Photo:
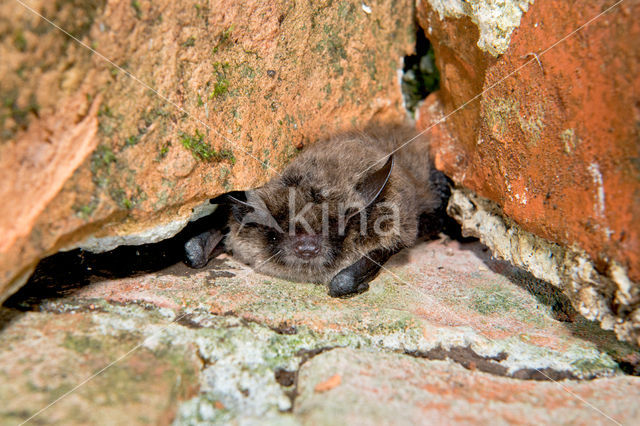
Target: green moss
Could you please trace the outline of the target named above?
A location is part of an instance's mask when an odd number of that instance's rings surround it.
[[[236,160],[232,151],[226,149],[219,151],[217,151],[204,141],[204,135],[197,130],[196,130],[194,135],[189,135],[183,132],[180,132],[180,136],[181,144],[192,153],[195,158],[202,161],[213,162],[218,162],[227,159],[234,165]]]
[[[140,187],[136,185],[132,192],[131,196],[122,188],[116,185],[109,186],[109,195],[114,202],[121,208],[128,210],[132,209],[141,202],[146,200],[148,198],[144,192]]]
[[[75,37],[81,39],[89,32],[99,11],[103,9],[106,0],[87,1],[85,0],[56,0],[54,6],[56,11],[52,15],[62,19],[56,22],[59,25]],[[44,28],[39,31],[50,31],[51,26],[45,23],[49,28]],[[66,13],[62,11],[65,10],[72,13]]]
[[[92,199],[90,203],[82,205],[73,205],[73,209],[76,215],[77,216],[84,220],[88,220],[96,209],[98,205],[98,201],[96,199]]]
[[[162,208],[168,204],[169,200],[169,192],[166,190],[162,190],[156,194],[157,201],[154,203],[153,208],[157,210]]]
[[[325,99],[329,99],[330,95],[331,95],[332,91],[331,83],[329,81],[323,88],[322,90],[325,92]]]
[[[377,72],[376,57],[376,50],[369,50],[368,54],[364,58],[364,64],[367,69],[369,76],[372,81],[376,81],[378,70]]]
[[[160,119],[164,120],[170,116],[170,113],[165,110],[161,108],[153,108],[148,111],[144,113],[142,117],[144,121],[146,126],[149,127],[156,119]]]
[[[91,160],[91,171],[93,175],[93,179],[95,184],[100,187],[104,187],[107,185],[112,165],[117,161],[114,153],[110,147],[106,145],[99,145],[92,155]]]
[[[342,90],[345,92],[352,92],[350,91],[354,88],[355,80],[354,78],[346,78],[342,86]]]
[[[216,73],[226,73],[230,68],[230,63],[226,61],[224,62],[217,61],[212,64]]]
[[[270,164],[269,158],[265,158],[261,163],[261,166],[263,170],[266,170],[270,168],[271,167]]]
[[[116,161],[116,157],[112,150],[109,146],[104,145],[100,145],[93,154],[92,159],[92,163],[98,168],[107,167]]]
[[[196,39],[192,36],[191,36],[180,45],[183,47],[193,47],[195,44]]]
[[[337,12],[338,16],[341,20],[345,20],[348,22],[354,22],[356,18],[355,14],[356,10],[356,6],[348,1],[343,1],[339,4]]]
[[[18,99],[19,93],[17,87],[1,94],[2,100],[2,104],[0,108],[0,125],[4,126],[6,118],[10,117],[14,122],[17,129],[25,129],[28,127],[31,116],[38,116],[40,108],[33,93],[29,96],[29,100],[26,105],[22,106],[18,105]]]
[[[112,136],[122,120],[122,116],[116,116],[113,112],[108,105],[102,105],[98,112],[99,126],[99,130],[103,135],[108,136]]]
[[[286,114],[284,118],[284,123],[285,121],[287,125],[291,127],[296,128],[297,126],[296,122],[295,117],[292,116],[288,114]]]
[[[21,52],[25,52],[27,49],[27,43],[26,39],[22,30],[19,30],[15,32],[13,40],[13,44],[16,49]]]
[[[205,21],[205,26],[208,26],[209,23],[208,20],[210,9],[208,6],[199,4],[195,4],[194,7],[196,10],[196,16],[197,18],[201,18]]]
[[[66,348],[82,354],[89,352],[100,353],[103,349],[102,342],[85,335],[74,335],[70,333],[67,333],[63,342],[62,346]]]
[[[218,41],[212,50],[212,54],[216,54],[220,48],[226,45],[229,41],[233,30],[235,25],[233,23],[230,27],[224,30],[220,33],[218,37]]]
[[[220,168],[219,175],[220,180],[222,183],[222,185],[226,191],[230,191],[232,187],[229,181],[231,175],[231,171],[228,167],[224,166]]]
[[[572,362],[571,365],[585,376],[592,376],[596,374],[600,373],[604,370],[617,370],[618,368],[617,363],[607,356],[603,355],[597,358],[589,358],[579,359]]]
[[[125,141],[125,145],[128,146],[133,146],[137,144],[139,142],[141,135],[137,134],[139,135],[132,135],[126,138]]]
[[[111,118],[114,117],[113,113],[109,106],[105,104],[103,104],[98,111],[97,117],[98,115],[99,119],[101,117],[107,117]]]
[[[497,284],[487,288],[478,288],[474,289],[474,293],[470,307],[481,314],[486,315],[510,311],[518,306],[517,302],[512,294]]]
[[[134,11],[137,18],[140,19],[142,15],[142,11],[141,9],[140,2],[137,0],[131,0],[130,4]]]
[[[497,138],[503,138],[508,130],[513,119],[513,115],[518,111],[519,107],[518,101],[510,98],[493,98],[483,102],[484,112],[489,129]]]
[[[240,71],[241,75],[245,78],[253,79],[255,77],[256,73],[254,69],[250,66],[248,64],[244,63],[241,67]]]
[[[220,36],[220,41],[221,43],[225,42],[229,39],[234,28],[235,24],[232,24],[231,26],[223,31]]]
[[[316,45],[315,50],[321,54],[325,54],[329,57],[330,63],[335,65],[341,60],[347,59],[347,53],[344,46],[344,42],[332,25],[324,24],[323,31],[326,37]]]
[[[133,202],[130,200],[126,198],[123,198],[121,203],[120,204],[120,205],[128,210],[132,208],[133,208]]]
[[[165,142],[160,148],[157,155],[155,159],[155,161],[160,161],[165,158],[169,151],[171,144],[170,142]]]
[[[209,99],[213,99],[223,95],[224,94],[228,92],[229,88],[229,82],[226,78],[222,77],[224,78],[219,78],[217,82],[215,83],[212,91],[209,96]]]

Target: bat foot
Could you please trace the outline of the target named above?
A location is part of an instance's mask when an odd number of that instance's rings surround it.
[[[184,261],[186,265],[192,268],[201,268],[205,266],[208,262],[208,257],[205,253],[206,241],[198,236],[190,239],[184,246],[185,256]]]
[[[207,264],[209,260],[221,251],[219,244],[223,237],[222,233],[218,231],[207,231],[205,232],[193,237],[186,242],[184,246],[185,255],[184,262],[187,266],[194,268],[203,268]]]
[[[329,294],[331,297],[348,298],[364,292],[369,289],[369,284],[365,282],[358,283],[356,279],[348,272],[346,273],[339,273],[332,279],[329,285]]]

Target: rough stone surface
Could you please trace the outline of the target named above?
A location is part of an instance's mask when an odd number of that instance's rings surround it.
[[[422,413],[437,423],[519,420],[523,423],[552,416],[559,423],[601,416],[589,403],[622,423],[637,416],[636,403],[640,381],[624,372],[639,371],[640,355],[636,348],[617,341],[614,335],[580,316],[554,287],[493,257],[484,245],[443,240],[422,243],[393,257],[367,292],[350,299],[330,299],[324,286],[292,283],[259,275],[225,256],[197,273],[179,264],[157,272],[116,279],[91,276],[86,285],[62,279],[45,293],[40,285],[34,294],[28,284],[0,309],[0,397],[0,423],[15,423],[24,420],[113,361],[118,362],[34,418],[42,422],[63,421],[67,424],[113,423],[126,413],[145,413],[126,418],[128,424],[161,423],[188,424],[313,424],[360,418],[364,424],[395,418],[405,424]]]
[[[175,231],[170,224],[188,219],[194,206],[226,190],[259,186],[275,173],[301,146],[336,130],[374,119],[395,121],[405,117],[397,76],[402,56],[411,51],[415,36],[412,1],[379,1],[363,10],[361,1],[331,1],[319,3],[201,1],[197,2],[88,0],[59,1],[31,0],[23,2],[87,45],[83,47],[14,0],[0,0],[0,199],[0,300],[22,285],[40,258],[93,237],[103,243],[137,235],[166,236]]]
[[[117,367],[108,369],[91,380],[91,385],[75,388],[85,380],[138,345],[146,335],[139,330],[144,326],[147,334],[158,330],[168,322],[160,313],[144,313],[142,308],[133,307],[127,310],[120,308],[120,315],[105,314],[97,315],[78,313],[73,311],[66,313],[26,313],[15,319],[2,331],[0,355],[0,397],[3,402],[0,411],[0,422],[4,424],[19,424],[55,400],[70,392],[43,415],[37,418],[36,423],[59,424],[168,424],[167,419],[174,416],[177,403],[198,392],[197,382],[202,363],[188,346],[175,345],[168,341],[150,340],[118,363]],[[3,310],[4,315],[12,314]]]
[[[576,4],[570,2],[552,1],[530,3],[528,10],[513,20],[501,40],[507,43],[496,58],[486,46],[487,32],[480,22],[481,10],[508,11],[507,16],[528,2],[463,2],[440,2],[435,0],[419,2],[418,19],[434,48],[442,83],[440,92],[428,98],[421,110],[419,127],[425,129],[446,116],[446,123],[430,129],[437,166],[462,186],[498,203],[506,215],[527,231],[567,248],[575,247],[586,252],[599,273],[611,277],[626,274],[628,285],[636,290],[640,282],[640,172],[639,165],[640,75],[640,22],[636,18],[640,12],[640,3],[625,1],[568,38],[563,39],[615,3],[597,0]],[[501,35],[496,26],[489,34]]]
[[[478,196],[468,190],[454,189],[447,209],[449,214],[462,224],[464,234],[480,238],[492,251],[498,257],[506,260],[530,272],[535,276],[556,286],[569,296],[577,310],[587,318],[599,321],[604,329],[614,330],[619,338],[630,341],[640,345],[640,289],[629,281],[622,267],[613,263],[611,276],[607,276],[599,273],[589,257],[584,251],[565,248],[557,244],[543,239],[523,230],[511,220],[503,216],[499,207],[493,202]]]
[[[587,383],[571,382],[529,382],[499,377],[477,371],[470,371],[450,363],[409,358],[396,354],[347,349],[336,349],[316,357],[301,368],[298,387],[300,394],[296,401],[295,414],[301,418],[303,424],[326,425],[340,423],[366,425],[389,424],[495,424],[555,424],[562,423],[607,425],[614,424],[633,424],[640,414],[636,401],[640,396],[640,389],[637,378],[615,379],[601,379]],[[340,385],[323,393],[314,392],[314,385],[332,374],[339,374],[342,379]]]

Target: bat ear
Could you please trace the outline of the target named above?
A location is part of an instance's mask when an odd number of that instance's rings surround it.
[[[213,204],[220,204],[230,206],[232,215],[242,226],[252,223],[258,224],[274,228],[279,232],[283,232],[281,228],[272,216],[268,208],[257,192],[253,190],[247,191],[234,191],[223,194],[209,201]]]
[[[211,204],[217,204],[230,205],[239,203],[241,204],[247,202],[247,195],[245,191],[231,191],[218,196],[209,200]]]
[[[394,164],[394,158],[391,154],[385,164],[380,168],[368,174],[357,184],[356,189],[362,196],[366,203],[364,208],[366,208],[376,201],[386,186],[389,180]]]
[[[210,199],[210,203],[213,204],[225,205],[229,206],[234,217],[238,222],[242,223],[245,216],[256,209],[248,201],[248,191],[231,191],[214,198]]]

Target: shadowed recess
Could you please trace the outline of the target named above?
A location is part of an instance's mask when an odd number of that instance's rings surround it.
[[[207,230],[224,226],[228,211],[221,206],[210,215],[189,223],[184,229],[173,237],[156,243],[133,246],[121,246],[108,252],[96,254],[82,249],[60,252],[41,260],[26,284],[17,292],[4,302],[4,306],[23,311],[36,310],[41,301],[61,298],[99,278],[123,278],[158,271],[182,262],[184,258],[184,245],[187,240]]]

